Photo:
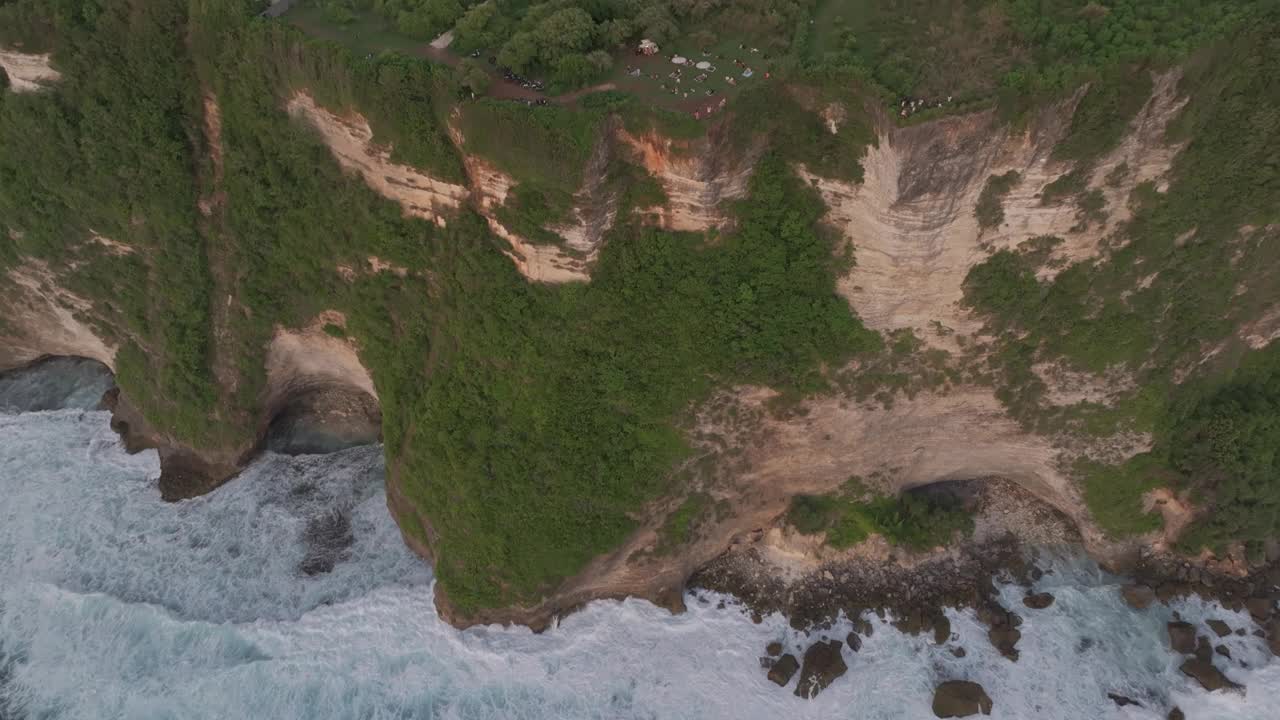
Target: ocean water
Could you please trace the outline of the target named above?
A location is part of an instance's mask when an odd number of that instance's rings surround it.
[[[1175,609],[1193,623],[1214,617],[1253,629],[1245,616],[1196,600],[1134,613],[1119,599],[1119,582],[1081,558],[1059,557],[1038,585],[1057,597],[1047,611],[1019,610],[1025,619],[1018,663],[999,657],[970,613],[949,611],[963,660],[924,637],[906,637],[871,615],[876,630],[858,653],[844,652],[851,670],[811,702],[769,684],[758,660],[767,641],[781,640],[797,655],[808,643],[776,615],[757,625],[732,606],[717,610],[720,597],[688,598],[690,611],[676,617],[641,601],[597,602],[543,634],[494,627],[458,632],[440,621],[432,605],[432,571],[404,548],[386,511],[380,447],[362,447],[322,456],[264,456],[240,477],[208,496],[176,504],[161,503],[155,487],[159,464],[154,453],[124,454],[91,392],[66,393],[59,409],[0,414],[0,719],[173,718],[407,719],[412,718],[855,718],[859,720],[930,718],[931,690],[942,679],[974,679],[986,686],[997,719],[1157,719],[1176,703],[1193,719],[1272,720],[1280,716],[1280,662],[1271,661],[1262,641],[1251,636],[1227,638],[1234,660],[1219,666],[1247,692],[1208,694],[1180,675],[1162,629]],[[1021,588],[1003,587],[1006,606],[1020,608]],[[1108,691],[1138,700],[1143,706],[1116,707]],[[843,640],[847,621],[830,632]]]

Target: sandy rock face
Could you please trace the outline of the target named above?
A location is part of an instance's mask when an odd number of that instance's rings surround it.
[[[1186,100],[1176,97],[1177,73],[1157,76],[1153,96],[1134,119],[1122,143],[1093,167],[1087,188],[1100,190],[1106,200],[1106,221],[1082,224],[1078,210],[1071,203],[1043,204],[1039,196],[1045,186],[1071,170],[1071,164],[1053,160],[1052,149],[1066,132],[1076,99],[1042,114],[1025,133],[1012,133],[987,112],[886,131],[864,159],[865,181],[859,186],[801,173],[816,185],[830,209],[828,218],[853,245],[857,264],[840,283],[839,289],[869,326],[883,330],[907,328],[929,331],[937,325],[964,335],[977,331],[981,324],[961,306],[963,281],[969,270],[997,249],[1013,248],[1034,237],[1052,234],[1065,240],[1054,251],[1054,259],[1073,263],[1099,254],[1102,240],[1130,217],[1126,199],[1139,183],[1163,178],[1180,147],[1163,144],[1164,129]],[[973,212],[989,176],[1017,171],[1022,178],[1003,199],[1005,221],[998,227],[982,231]],[[922,332],[934,346],[952,349],[951,333]],[[1045,268],[1041,276],[1051,276],[1056,270]]]
[[[437,180],[410,166],[392,162],[389,150],[373,144],[373,131],[365,118],[356,113],[341,117],[321,107],[307,93],[298,93],[289,101],[287,108],[291,115],[305,120],[315,128],[343,168],[359,173],[370,187],[382,195],[401,204],[406,215],[426,219],[444,226],[449,214],[459,208],[468,198],[471,192],[465,186]]]
[[[14,92],[34,92],[39,91],[60,80],[62,75],[50,66],[51,56],[47,54],[29,54],[0,48],[0,64],[10,80],[10,90]]]
[[[660,226],[670,230],[702,232],[724,225],[727,221],[726,205],[731,201],[745,196],[753,167],[763,148],[744,154],[731,153],[724,142],[718,141],[714,133],[710,139],[690,146],[653,134],[634,136],[620,129],[617,134],[622,143],[631,148],[645,169],[660,182],[668,198],[667,206],[646,210],[657,217]]]
[[[6,309],[6,315],[0,325],[0,371],[22,366],[45,355],[76,356],[92,358],[114,369],[115,347],[108,344],[81,318],[92,309],[91,303],[59,286],[52,272],[43,262],[32,259],[8,272],[0,296],[0,305]]]

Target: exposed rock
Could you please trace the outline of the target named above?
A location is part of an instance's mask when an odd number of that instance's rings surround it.
[[[1202,687],[1211,692],[1222,689],[1235,690],[1241,690],[1243,686],[1233,682],[1227,678],[1212,664],[1198,658],[1186,660],[1180,667],[1181,672],[1199,682]]]
[[[967,653],[964,647],[957,646],[951,649],[953,656],[957,658],[962,658],[966,657]]]
[[[1175,707],[1171,709],[1167,715],[1167,720],[1186,720],[1185,715],[1181,709],[1175,706]]]
[[[1195,651],[1196,643],[1196,635],[1195,628],[1188,623],[1180,621],[1167,623],[1167,629],[1172,649],[1177,653],[1190,654]]]
[[[1115,693],[1107,693],[1107,697],[1113,701],[1118,707],[1124,707],[1128,705],[1133,705],[1139,707],[1143,707],[1142,703],[1122,695]]]
[[[1207,637],[1205,636],[1198,636],[1196,643],[1195,654],[1196,658],[1206,662],[1211,662],[1213,655],[1213,649]]]
[[[933,619],[934,637],[935,643],[940,645],[945,643],[950,639],[951,631],[951,625],[949,619],[944,615],[940,614]]]
[[[841,650],[843,644],[839,641],[832,640],[813,644],[805,653],[801,674],[795,693],[799,698],[812,698],[848,671],[848,667],[843,660]]]
[[[778,659],[770,669],[767,676],[769,680],[781,687],[786,686],[799,668],[799,664],[796,658],[791,654],[785,654]]]
[[[936,687],[931,709],[938,718],[953,718],[973,716],[979,713],[990,715],[993,705],[991,699],[980,684],[968,681],[949,680]]]
[[[862,641],[858,634],[851,631],[846,637],[846,641],[851,651],[856,652],[860,650]]]
[[[1215,652],[1220,655],[1229,659],[1231,658],[1231,654],[1229,648],[1224,645],[1220,644],[1215,647]]]
[[[893,626],[902,633],[914,636],[920,634],[929,624],[922,611],[918,610],[912,610],[893,622]]]
[[[1271,615],[1274,611],[1274,602],[1269,598],[1256,597],[1245,600],[1245,605],[1252,617],[1258,622],[1265,622]]]
[[[783,647],[781,642],[774,641],[769,643],[766,647],[766,653],[771,657],[776,657],[781,654]]]
[[[1015,661],[1018,659],[1019,654],[1015,647],[1021,636],[1020,631],[1012,627],[1005,626],[990,629],[988,635],[992,645],[998,649],[1005,657]]]
[[[853,622],[853,628],[855,632],[863,636],[868,637],[872,636],[874,631],[874,627],[869,620],[860,617]]]
[[[1156,599],[1156,593],[1149,586],[1140,584],[1124,586],[1121,591],[1122,595],[1127,603],[1132,607],[1136,609],[1144,609],[1150,606]]]
[[[1221,620],[1213,619],[1206,623],[1211,630],[1213,630],[1218,637],[1225,637],[1231,633],[1231,629],[1227,623]]]
[[[1047,592],[1040,592],[1026,595],[1023,599],[1023,603],[1026,607],[1037,610],[1044,609],[1052,605],[1055,599],[1053,595]]]

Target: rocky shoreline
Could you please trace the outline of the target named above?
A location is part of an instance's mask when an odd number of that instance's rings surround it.
[[[778,530],[755,533],[694,575],[688,585],[695,597],[706,601],[709,592],[732,595],[758,623],[769,613],[781,613],[809,644],[804,652],[784,653],[780,642],[762,648],[761,664],[769,679],[785,689],[798,674],[793,693],[799,697],[812,698],[847,672],[874,626],[866,619],[871,612],[906,634],[927,636],[959,658],[967,651],[956,642],[944,608],[969,608],[987,629],[987,641],[1011,662],[1018,662],[1023,618],[1053,605],[1053,594],[1034,590],[1032,585],[1050,570],[1044,561],[1052,552],[1084,552],[1065,518],[1036,518],[1033,526],[1026,514],[1044,512],[1032,498],[1018,498],[1017,485],[989,479],[961,491],[972,492],[979,529],[974,538],[955,547],[926,553],[863,552],[834,557],[796,571],[777,557],[794,538],[778,537]],[[1218,666],[1231,658],[1229,650],[1217,640],[1229,634],[1251,634],[1265,641],[1273,655],[1280,656],[1280,565],[1275,558],[1242,577],[1216,573],[1176,556],[1146,553],[1114,571],[1130,580],[1121,595],[1135,611],[1193,595],[1222,604],[1228,610],[1248,610],[1256,628],[1233,627],[1219,618],[1199,628],[1177,617],[1167,625],[1169,651],[1184,656],[1180,670],[1210,692],[1244,690],[1225,676]],[[992,701],[980,685],[960,679],[947,679],[936,687],[933,709],[938,718],[990,713]],[[1025,588],[1020,604],[1003,606],[997,586],[1012,583]],[[980,532],[995,507],[1007,524],[1005,532]],[[834,627],[843,619],[853,622],[853,631],[831,638]],[[1139,702],[1118,693],[1108,694],[1120,706]],[[1045,544],[1045,530],[1059,542]],[[1170,708],[1170,718],[1182,717],[1178,708]]]

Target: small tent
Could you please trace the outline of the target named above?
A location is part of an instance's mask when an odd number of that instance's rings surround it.
[[[677,55],[672,58],[671,63],[678,65],[684,65],[688,62],[687,58]]]
[[[697,63],[695,67],[700,70],[709,70],[712,66],[710,62],[706,61],[702,61]]]

